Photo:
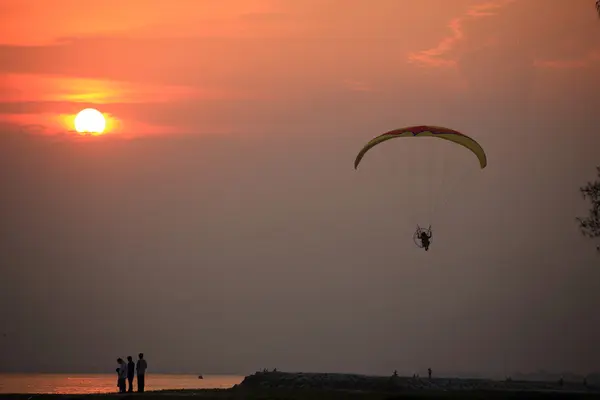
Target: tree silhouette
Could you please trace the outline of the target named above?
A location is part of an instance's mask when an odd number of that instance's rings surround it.
[[[597,180],[593,182],[588,182],[586,186],[581,187],[580,191],[584,199],[590,199],[591,204],[588,217],[584,218],[577,218],[582,233],[586,236],[592,238],[600,237],[600,165],[597,169]],[[600,245],[598,245],[596,250],[600,251]]]

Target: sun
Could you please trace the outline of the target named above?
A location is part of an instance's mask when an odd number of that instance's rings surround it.
[[[86,108],[78,113],[74,120],[75,130],[79,133],[89,133],[93,135],[98,135],[103,133],[106,127],[106,121],[104,115],[97,110],[92,108]]]

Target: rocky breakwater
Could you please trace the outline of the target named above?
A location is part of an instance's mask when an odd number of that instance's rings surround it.
[[[403,377],[393,375],[388,377],[353,374],[331,373],[311,373],[267,372],[263,371],[247,376],[239,386],[244,387],[278,388],[299,389],[326,389],[364,391],[434,390],[485,390],[532,391],[545,390],[586,391],[592,388],[565,386],[565,388],[553,382],[535,382],[499,381],[479,379],[436,378],[432,379]]]
[[[398,377],[379,377],[354,374],[328,373],[300,373],[278,372],[258,372],[245,378],[239,386],[246,387],[279,388],[308,389],[327,389],[376,391],[382,390],[397,389],[400,382]]]

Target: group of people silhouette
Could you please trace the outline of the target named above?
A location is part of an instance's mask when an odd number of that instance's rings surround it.
[[[135,363],[134,363],[131,355],[127,357],[128,362],[127,363],[121,358],[117,359],[118,366],[116,370],[118,376],[117,385],[119,389],[119,393],[133,392],[133,384],[134,376],[137,375],[137,390],[140,394],[144,392],[145,380],[145,373],[148,366],[143,353],[139,353],[139,360]],[[129,382],[129,388],[126,387],[126,382]]]

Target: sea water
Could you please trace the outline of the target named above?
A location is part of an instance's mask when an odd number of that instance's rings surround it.
[[[0,393],[23,393],[40,394],[44,393],[69,394],[107,393],[118,392],[116,374],[0,374]],[[228,388],[240,383],[244,378],[243,376],[227,375],[204,375],[202,380],[195,375],[146,374],[145,391],[172,389],[199,389]],[[134,380],[134,392],[136,389],[136,380]]]

